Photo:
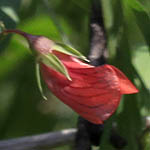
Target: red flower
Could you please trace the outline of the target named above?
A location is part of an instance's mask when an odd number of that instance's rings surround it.
[[[64,75],[58,72],[42,63],[41,64],[41,69],[43,77],[50,90],[61,100],[84,118],[91,122],[96,124],[100,124],[111,116],[117,108],[119,104],[122,95],[125,94],[137,93],[139,91],[135,87],[127,78],[122,72],[115,67],[111,65],[104,65],[99,67],[95,67],[82,62],[79,60],[71,56],[53,50],[52,52],[60,59],[67,69],[70,76],[72,80],[68,80]]]
[[[135,87],[122,72],[115,67],[107,64],[99,67],[95,67],[80,61],[77,57],[85,59],[79,52],[67,46],[62,44],[58,45],[52,41],[45,37],[41,36],[34,36],[18,30],[7,30],[3,33],[17,33],[23,36],[29,41],[30,47],[36,51],[40,62],[41,71],[46,84],[47,84],[49,89],[61,100],[84,118],[91,122],[96,124],[100,124],[111,116],[117,108],[119,104],[122,94],[128,94],[136,93],[139,91]]]

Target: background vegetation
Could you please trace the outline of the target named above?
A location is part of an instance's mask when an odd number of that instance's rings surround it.
[[[116,120],[118,124],[119,134],[126,138],[129,141],[126,150],[138,150],[138,136],[139,138],[145,126],[143,119],[143,117],[150,115],[150,54],[150,4],[149,0],[101,0],[103,8],[105,25],[108,39],[109,58],[108,62],[118,67],[134,82],[140,91],[140,93],[135,95],[130,95],[124,96],[116,113],[108,122],[108,127],[112,120]],[[60,129],[76,127],[77,115],[69,108],[56,99],[48,90],[45,94],[49,97],[49,101],[44,101],[39,93],[36,82],[35,75],[34,59],[28,49],[27,43],[20,36],[14,35],[0,40],[0,140],[4,139],[36,134],[43,133]],[[44,35],[55,40],[59,40],[71,45],[86,55],[89,53],[89,20],[91,12],[91,0],[18,0],[0,0],[0,21],[3,21],[7,29],[17,28],[30,33]],[[102,150],[114,149],[107,143],[107,134],[104,135],[101,147]],[[67,146],[63,149],[67,150]]]

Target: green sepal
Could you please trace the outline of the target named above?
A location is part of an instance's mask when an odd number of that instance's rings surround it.
[[[46,96],[44,94],[41,82],[40,69],[39,63],[37,61],[36,63],[36,74],[37,84],[40,92],[44,100],[48,100]]]
[[[55,42],[56,43],[52,48],[52,50],[55,50],[63,53],[66,54],[76,57],[85,61],[89,62],[89,60],[83,55],[78,51],[70,46],[67,45],[63,43],[59,43]]]
[[[39,57],[40,61],[41,61],[48,66],[59,72],[63,74],[67,77],[68,80],[71,80],[71,78],[66,68],[63,64],[54,54],[50,53],[48,54],[40,54]]]

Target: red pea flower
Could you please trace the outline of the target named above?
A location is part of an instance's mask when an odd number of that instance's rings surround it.
[[[38,55],[40,63],[40,69],[44,80],[51,92],[62,101],[69,106],[76,112],[84,118],[89,121],[95,124],[102,124],[104,120],[106,120],[114,113],[118,106],[120,102],[121,96],[124,94],[128,94],[137,93],[138,91],[136,88],[120,70],[115,67],[111,65],[106,64],[98,67],[95,67],[84,62],[78,58],[86,59],[76,51],[69,52],[64,50],[67,46],[60,47],[63,45],[57,45],[52,41],[45,37],[41,36],[35,36],[16,30],[6,30],[5,33],[14,32],[22,35],[27,39],[30,44],[30,47],[36,51]],[[54,65],[52,60],[55,59],[61,67]]]

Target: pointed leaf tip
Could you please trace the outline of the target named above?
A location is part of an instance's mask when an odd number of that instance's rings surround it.
[[[40,73],[40,69],[39,64],[40,63],[36,62],[36,74],[37,84],[42,97],[44,100],[48,100],[48,99],[44,94],[41,82]]]
[[[63,43],[57,43],[56,41],[56,45],[53,46],[52,49],[63,53],[71,56],[76,57],[83,60],[87,62],[90,62],[85,56],[75,49],[74,48]]]

